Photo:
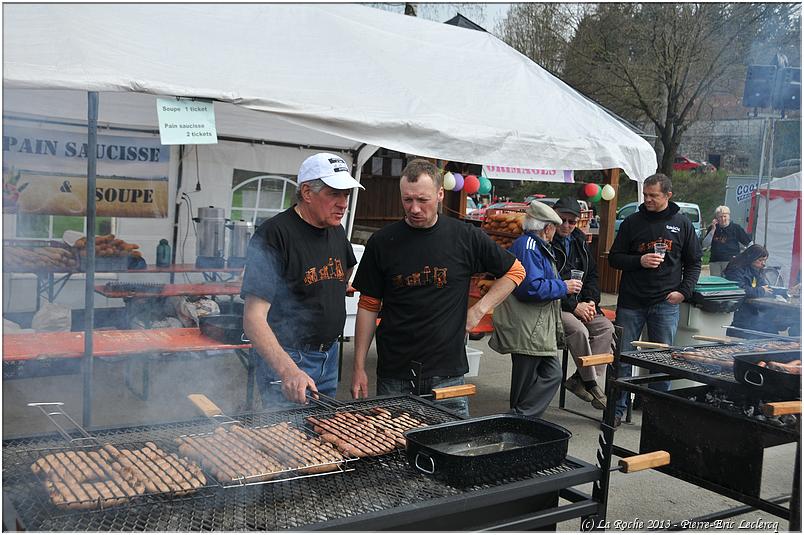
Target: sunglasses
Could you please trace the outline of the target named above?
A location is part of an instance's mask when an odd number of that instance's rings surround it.
[[[576,220],[578,219],[570,219],[561,217],[562,224],[565,223],[566,223],[572,226],[576,225],[578,221]]]

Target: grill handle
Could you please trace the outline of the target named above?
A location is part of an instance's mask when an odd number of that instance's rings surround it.
[[[65,440],[73,445],[80,446],[85,444],[91,446],[101,445],[99,441],[91,435],[68,414],[62,410],[63,402],[33,402],[28,404],[28,406],[39,408],[54,425]],[[61,417],[68,421],[75,428],[81,436],[77,437],[73,436],[67,431],[56,421],[55,416]]]
[[[640,341],[632,341],[631,344],[632,346],[649,348],[662,349],[670,349],[671,346],[667,344],[647,341],[643,341],[639,340]]]
[[[239,422],[224,414],[222,410],[213,402],[203,394],[189,394],[187,397],[203,415],[222,425],[231,424],[238,424]]]
[[[620,471],[624,473],[631,473],[647,469],[670,465],[670,456],[669,452],[662,450],[652,452],[633,456],[621,459],[617,467],[613,467],[610,471]]]
[[[432,392],[433,399],[438,400],[449,399],[457,397],[470,396],[475,395],[477,390],[475,384],[466,384],[462,385],[451,386],[433,389]]]
[[[725,337],[702,335],[692,335],[692,339],[709,342],[727,343],[725,344],[739,343],[743,341],[739,339],[729,337]]]
[[[785,401],[783,402],[774,402],[762,404],[761,408],[764,415],[773,417],[788,414],[800,414],[801,412],[802,405],[801,401]]]
[[[583,356],[578,359],[579,360],[578,365],[582,368],[590,367],[604,364],[608,364],[613,363],[614,359],[614,354],[595,354],[593,355]]]

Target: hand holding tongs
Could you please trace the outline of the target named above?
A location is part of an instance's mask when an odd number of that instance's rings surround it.
[[[327,409],[335,411],[342,408],[351,407],[351,405],[343,403],[332,397],[325,395],[320,392],[313,393],[309,391],[305,391],[305,397],[312,402]],[[282,381],[279,380],[269,382],[270,385],[282,385]]]

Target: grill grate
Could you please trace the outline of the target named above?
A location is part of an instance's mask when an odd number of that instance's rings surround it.
[[[41,485],[31,473],[27,462],[31,450],[61,446],[63,442],[60,436],[6,440],[3,449],[3,487],[5,494],[28,531],[230,531],[295,529],[359,515],[419,504],[423,501],[451,497],[501,484],[573,471],[581,467],[569,461],[558,467],[519,478],[512,478],[467,488],[452,487],[411,469],[402,451],[359,460],[352,465],[356,470],[317,477],[281,481],[266,485],[229,488],[208,488],[195,495],[173,498],[154,496],[150,500],[101,511],[73,513],[56,516],[35,497]],[[179,435],[212,432],[215,425],[205,420],[100,431],[93,433],[98,439],[116,444],[151,441],[163,446]],[[432,424],[454,421],[457,417],[433,404],[412,396],[405,396],[352,402],[352,408],[395,407]],[[268,425],[284,421],[301,424],[305,416],[325,414],[327,409],[309,407],[285,411],[242,415],[238,419],[248,426]]]
[[[672,358],[672,350],[650,350],[652,351],[631,352],[623,353],[623,356],[636,361],[635,364],[646,368],[654,368],[658,365],[677,370],[681,370],[696,375],[701,382],[707,382],[707,380],[716,379],[737,384],[731,369],[725,370],[718,366],[701,364],[701,363],[689,360]]]

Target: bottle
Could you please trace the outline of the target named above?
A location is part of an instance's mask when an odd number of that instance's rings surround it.
[[[171,248],[167,240],[168,239],[161,239],[157,247],[156,256],[156,265],[159,267],[165,267],[170,265],[171,261]]]

